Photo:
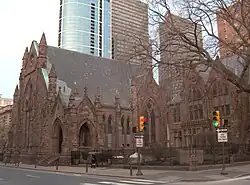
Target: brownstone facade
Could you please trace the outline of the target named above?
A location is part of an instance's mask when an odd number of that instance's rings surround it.
[[[170,134],[169,141],[173,147],[189,147],[193,145],[200,146],[198,145],[204,146],[212,143],[207,143],[209,139],[209,134],[211,135],[212,139],[216,141],[216,133],[215,129],[212,125],[212,112],[216,110],[220,110],[221,119],[224,119],[225,128],[228,128],[229,143],[242,144],[247,144],[249,139],[249,124],[247,119],[249,118],[249,111],[241,111],[249,109],[249,96],[243,93],[238,93],[237,89],[220,75],[211,70],[207,79],[201,77],[202,75],[195,71],[192,71],[185,80],[185,87],[179,97],[168,103],[168,109],[169,115],[168,119]],[[242,142],[240,135],[244,133],[246,136]],[[242,130],[239,125],[245,125],[246,131]],[[199,139],[202,134],[205,140]],[[243,121],[241,117],[247,118]]]
[[[8,140],[8,133],[10,129],[11,123],[11,119],[12,105],[8,105],[6,106],[0,107],[0,152],[4,151],[4,150],[6,146],[6,144]]]
[[[23,57],[23,63],[18,85],[14,94],[14,102],[13,106],[11,131],[9,132],[8,151],[13,157],[16,153],[20,153],[21,158],[21,162],[27,163],[34,162],[32,156],[38,154],[38,163],[43,164],[49,164],[53,159],[59,155],[62,163],[70,164],[70,155],[72,151],[76,151],[88,149],[112,149],[131,148],[135,147],[134,135],[132,132],[132,127],[138,125],[139,115],[143,115],[148,116],[148,120],[149,128],[146,133],[145,140],[146,146],[151,146],[156,143],[164,143],[166,136],[164,125],[164,112],[161,108],[160,103],[161,103],[159,89],[153,78],[152,73],[145,73],[148,75],[142,75],[140,66],[115,61],[48,46],[44,34],[39,44],[35,41],[33,41],[29,51],[27,47]]]
[[[247,26],[248,28],[249,24],[247,21],[250,17],[249,11],[250,9],[250,2],[247,0],[243,0],[234,3],[226,8],[221,10],[217,12],[217,20],[218,34],[220,41],[220,57],[223,58],[229,55],[231,55],[236,54],[234,46],[244,50],[250,42],[249,32]]]

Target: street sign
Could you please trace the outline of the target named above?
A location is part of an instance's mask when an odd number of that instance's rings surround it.
[[[215,131],[220,132],[227,132],[227,129],[225,128],[219,128]]]
[[[137,137],[136,140],[136,147],[139,148],[143,147],[143,137]]]
[[[218,142],[223,143],[228,142],[228,136],[227,132],[218,132]]]

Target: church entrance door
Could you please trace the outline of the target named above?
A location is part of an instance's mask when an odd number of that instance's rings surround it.
[[[63,131],[61,126],[57,121],[54,126],[54,130],[53,143],[53,152],[57,154],[61,154],[62,152],[63,136]]]
[[[92,140],[91,140],[92,138],[91,137],[90,130],[87,123],[84,123],[81,127],[79,133],[79,144],[80,148],[87,148],[92,146]]]

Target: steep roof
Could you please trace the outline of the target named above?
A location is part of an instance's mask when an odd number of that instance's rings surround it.
[[[59,80],[66,82],[67,86],[73,90],[76,85],[79,90],[79,92],[83,94],[85,85],[88,89],[88,95],[92,101],[93,101],[97,91],[97,87],[99,87],[101,94],[102,102],[107,105],[114,105],[114,98],[118,93],[122,107],[129,107],[130,97],[130,79],[135,76],[141,73],[141,66],[139,65],[127,63],[85,54],[67,50],[50,46],[49,45],[47,49],[48,65],[49,69],[53,63],[54,64],[57,76]]]

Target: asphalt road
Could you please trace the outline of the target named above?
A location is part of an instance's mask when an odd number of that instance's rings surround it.
[[[49,172],[43,171],[22,169],[18,168],[0,167],[0,185],[160,185],[164,184],[169,185],[203,185],[207,184],[216,185],[248,185],[250,184],[250,176],[241,177],[239,178],[222,180],[218,181],[202,182],[189,182],[173,181],[175,182],[165,181],[145,180],[141,179],[123,178],[108,177],[91,175],[69,174],[65,173],[55,172]]]
[[[52,172],[47,172],[35,170],[31,170],[16,168],[0,167],[0,185],[106,185],[155,185],[166,184],[165,182],[161,181],[148,180],[125,178],[106,177],[100,176],[88,175],[72,174]]]

